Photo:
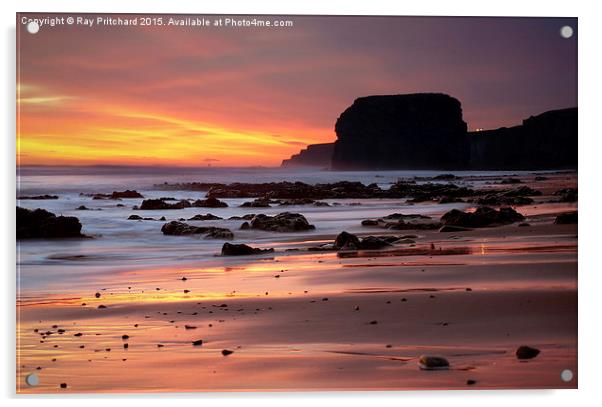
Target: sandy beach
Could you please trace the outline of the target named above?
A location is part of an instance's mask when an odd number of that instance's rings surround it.
[[[577,387],[577,224],[554,224],[556,215],[577,210],[577,202],[554,202],[554,191],[576,186],[576,173],[549,173],[536,182],[533,173],[518,176],[522,184],[543,192],[531,204],[513,207],[527,218],[522,222],[449,233],[432,230],[393,230],[360,226],[363,219],[395,213],[424,213],[436,219],[452,208],[473,211],[475,204],[408,203],[404,200],[364,200],[361,204],[318,209],[301,206],[285,209],[304,214],[317,227],[309,233],[275,233],[235,230],[235,241],[262,248],[275,248],[274,253],[246,256],[220,256],[221,243],[186,236],[162,236],[158,230],[163,222],[139,221],[138,234],[151,230],[158,241],[148,240],[144,251],[131,258],[116,246],[104,246],[103,240],[113,239],[138,247],[133,231],[121,241],[108,228],[85,241],[34,247],[32,240],[20,243],[22,287],[18,300],[17,367],[18,393],[182,391],[460,389],[548,388]],[[343,229],[360,236],[411,236],[412,243],[400,243],[379,251],[361,250],[348,253],[307,250],[332,241]],[[225,218],[236,209],[230,200],[228,208],[207,210],[139,211],[172,218],[185,214],[210,212]],[[439,355],[449,360],[449,370],[421,371],[418,360],[421,355]],[[477,188],[497,187],[506,176],[465,176],[459,182]],[[114,217],[108,208],[116,203],[80,198],[89,206],[98,203],[104,210],[84,216]],[[518,360],[515,353],[519,345],[540,349],[540,354],[530,360]],[[37,387],[26,386],[25,377],[35,372],[41,380]],[[560,372],[569,368],[575,375],[569,383],[561,380]],[[63,273],[58,281],[31,273]],[[46,202],[21,201],[29,207],[43,207]],[[233,221],[217,220],[208,223],[232,227]],[[277,213],[282,210],[274,206],[260,212]],[[190,197],[190,191],[168,191]],[[235,207],[239,214],[251,210]],[[141,200],[125,200],[126,206]]]

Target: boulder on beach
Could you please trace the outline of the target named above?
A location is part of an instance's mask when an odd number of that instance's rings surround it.
[[[360,243],[359,248],[363,250],[378,250],[392,245],[388,241],[382,238],[374,236],[368,236],[361,239]]]
[[[336,236],[333,248],[336,250],[355,250],[359,249],[360,241],[358,237],[345,231]]]
[[[554,223],[557,224],[577,224],[578,222],[578,213],[579,212],[575,211],[574,212],[570,212],[561,214],[556,217]]]
[[[342,231],[336,238],[330,249],[342,251],[357,250],[378,250],[390,246],[395,241],[399,238],[392,236],[386,237],[368,236],[361,239],[356,236],[345,231]]]
[[[449,363],[447,359],[439,356],[435,356],[421,355],[418,362],[420,370],[445,370],[449,369]]]
[[[465,212],[455,209],[452,210],[446,213],[441,217],[441,221],[446,225],[463,227],[468,228],[476,228],[509,224],[526,219],[523,215],[517,212],[513,209],[509,207],[503,207],[498,210],[488,207],[479,207],[473,212]]]
[[[515,353],[517,359],[524,360],[535,358],[540,352],[540,350],[536,348],[528,346],[523,345],[518,348],[517,349]]]
[[[77,217],[56,216],[55,214],[42,209],[31,210],[19,207],[16,207],[16,239],[39,238],[61,238],[84,237],[81,233],[82,225]]]
[[[166,235],[171,235],[178,236],[185,235],[204,234],[206,238],[225,239],[232,239],[234,236],[230,230],[225,228],[211,227],[200,227],[189,225],[185,223],[177,221],[172,221],[162,225],[161,232]]]
[[[275,251],[273,248],[266,249],[254,248],[245,244],[238,244],[224,243],[221,253],[224,256],[254,255],[255,254],[271,253]]]
[[[281,232],[293,232],[311,230],[315,229],[315,226],[310,224],[302,214],[296,213],[284,212],[274,216],[270,216],[263,214],[258,214],[250,221],[250,229],[257,229],[266,231]]]
[[[141,220],[144,219],[140,216],[135,214],[128,216],[128,220]]]

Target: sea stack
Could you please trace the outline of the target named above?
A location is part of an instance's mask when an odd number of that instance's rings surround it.
[[[400,95],[371,96],[359,98],[339,116],[335,126],[337,137],[334,148],[332,163],[333,169],[457,169],[468,165],[470,152],[467,142],[467,124],[463,121],[461,105],[458,100],[448,95],[439,93],[420,93]]]

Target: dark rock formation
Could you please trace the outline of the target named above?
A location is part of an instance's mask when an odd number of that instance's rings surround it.
[[[228,207],[227,203],[224,202],[219,200],[214,197],[210,197],[204,200],[197,200],[192,203],[193,208],[194,207],[200,207],[217,208]]]
[[[224,243],[221,253],[224,256],[252,255],[257,254],[270,253],[274,252],[274,248],[266,249],[254,248],[245,244],[236,244]]]
[[[339,116],[335,126],[337,137],[332,154],[332,169],[455,169],[493,170],[512,169],[544,169],[577,168],[577,108],[548,111],[524,120],[522,124],[517,126],[469,133],[463,120],[460,102],[452,97],[444,94],[424,93],[418,94],[371,96],[359,98]],[[311,164],[311,147],[283,162],[283,166]],[[320,167],[327,166],[325,157],[332,145],[321,144]]]
[[[292,156],[288,159],[283,160],[282,167],[308,167],[329,168],[331,164],[331,161],[334,149],[334,143],[326,143],[320,144],[309,145],[298,153]]]
[[[127,190],[123,191],[113,191],[111,195],[111,199],[132,198],[144,198],[141,194],[134,190]]]
[[[345,231],[343,231],[336,237],[333,248],[336,250],[355,250],[359,249],[360,241],[358,237]]]
[[[310,230],[315,229],[315,226],[310,224],[302,214],[285,212],[274,216],[270,216],[262,214],[257,215],[251,220],[250,225],[251,229],[255,229],[278,232],[290,232]]]
[[[578,222],[578,214],[575,210],[575,212],[570,212],[561,214],[556,217],[554,223],[557,224],[577,224]]]
[[[269,199],[263,198],[254,199],[256,200],[245,202],[239,206],[242,207],[262,207],[269,208],[270,206],[271,201]]]
[[[540,353],[539,349],[528,346],[521,346],[516,350],[515,354],[517,358],[522,360],[535,358]]]
[[[166,235],[173,235],[178,236],[183,235],[204,234],[206,238],[225,239],[229,240],[234,237],[232,232],[228,229],[216,227],[198,227],[186,224],[186,223],[176,221],[172,221],[165,224],[161,227],[161,232]]]
[[[392,242],[397,241],[398,237],[391,236],[385,237],[368,236],[360,240],[357,236],[344,231],[343,230],[336,238],[332,246],[322,247],[325,249],[345,251],[360,250],[378,250],[390,246]]]
[[[373,96],[359,98],[340,115],[335,126],[337,136],[332,161],[333,169],[454,169],[467,166],[469,159],[469,149],[466,139],[467,125],[462,119],[462,110],[459,100],[444,94],[424,94]]]
[[[528,205],[534,202],[529,196],[538,196],[542,195],[541,191],[538,191],[526,186],[515,189],[488,192],[484,192],[483,196],[481,196],[473,201],[481,205]]]
[[[524,216],[517,212],[513,209],[505,206],[498,211],[489,207],[479,207],[473,212],[465,212],[455,209],[452,210],[446,213],[441,217],[441,221],[446,225],[470,228],[476,228],[509,224],[519,221],[524,220]]]
[[[55,200],[59,198],[58,196],[45,194],[46,195],[30,196],[19,196],[18,195],[17,200]]]
[[[444,370],[449,369],[449,364],[448,360],[442,357],[436,356],[432,356],[422,355],[419,359],[419,365],[420,369],[425,370]]]
[[[556,196],[560,196],[559,201],[562,202],[577,202],[578,198],[578,192],[576,188],[565,188],[554,192],[555,197]]]
[[[58,216],[43,209],[30,210],[16,206],[16,239],[39,238],[60,238],[83,237],[81,233],[82,226],[77,217],[70,217]]]
[[[543,169],[576,168],[577,164],[577,125],[578,111],[576,107],[567,109],[548,111],[537,116],[533,116],[523,121],[522,125],[506,128],[469,133],[468,137],[470,141],[470,166],[474,169]]]
[[[176,209],[181,209],[191,207],[190,201],[182,200],[172,204],[160,199],[147,199],[142,202],[139,208],[141,210],[153,210]]]
[[[193,221],[198,221],[217,220],[221,220],[222,218],[218,216],[217,216],[210,213],[204,215],[200,214],[196,215],[188,219],[188,220]]]

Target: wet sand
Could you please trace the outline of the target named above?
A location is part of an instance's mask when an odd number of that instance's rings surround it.
[[[288,236],[279,243],[299,251],[281,249],[272,254],[232,258],[216,257],[210,265],[183,264],[130,269],[87,291],[66,286],[62,293],[19,298],[17,392],[31,393],[181,391],[462,389],[539,388],[577,388],[577,225],[553,225],[555,214],[576,209],[576,204],[544,203],[544,196],[533,205],[517,207],[532,226],[520,227],[516,224],[455,233],[431,231],[395,231],[367,228],[363,235],[416,234],[416,244],[396,246],[395,255],[365,252],[349,257],[332,252],[308,252],[302,249],[335,239],[333,235],[318,235],[297,241]],[[450,370],[425,372],[418,367],[419,355],[442,355],[450,361]],[[438,250],[461,248],[449,255],[405,255],[403,248],[430,248],[432,244]],[[519,361],[514,353],[521,344],[542,350],[535,359]],[[32,372],[40,377],[40,385],[29,388],[23,379]],[[570,368],[575,376],[571,382],[562,382],[560,372]],[[194,346],[192,342],[203,339],[202,345]],[[234,351],[225,357],[222,350]]]

